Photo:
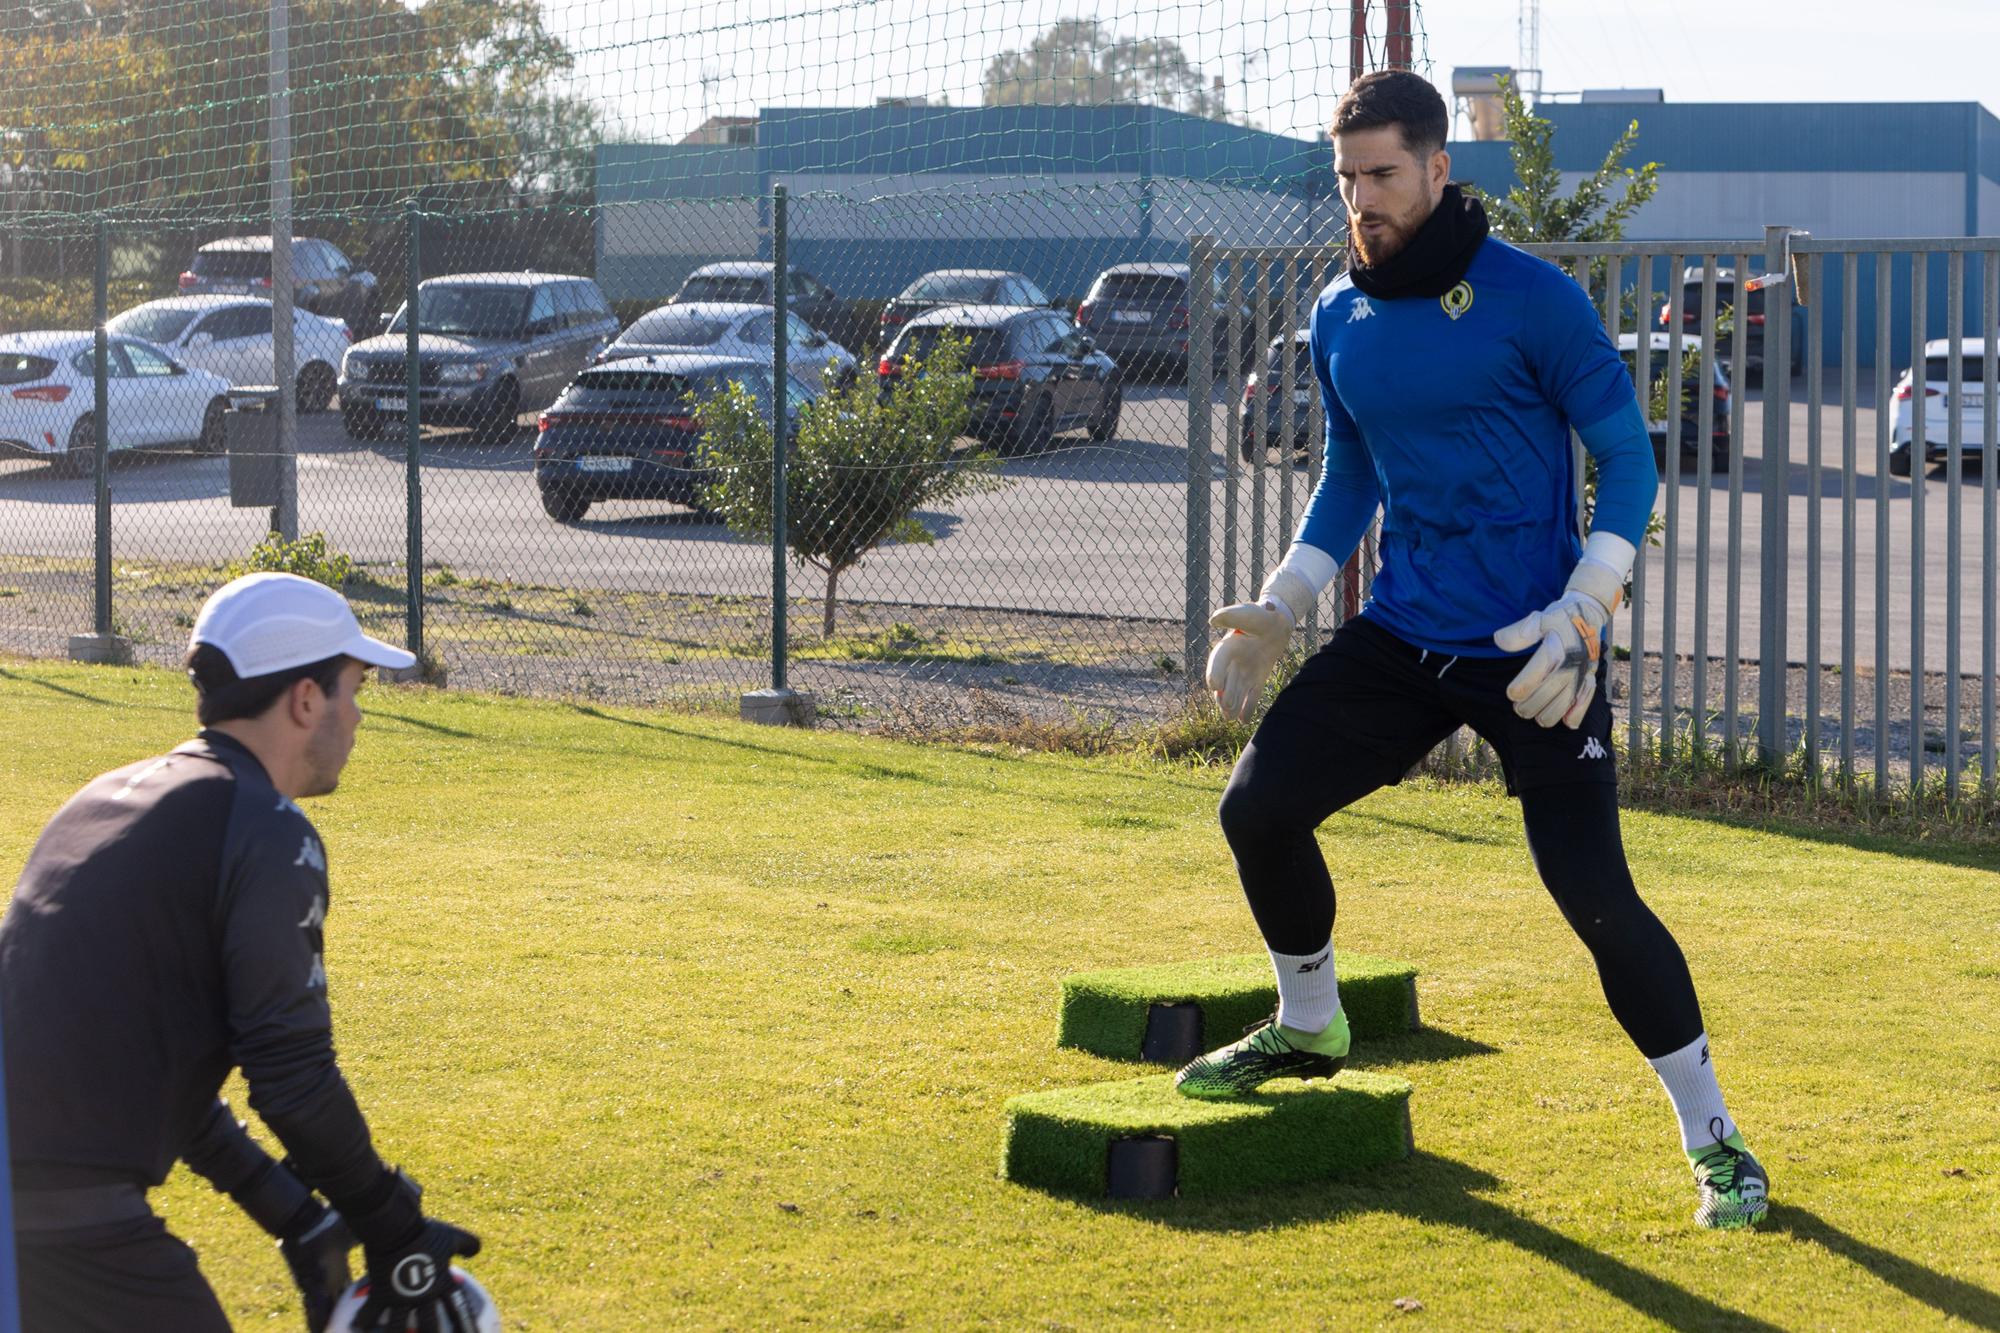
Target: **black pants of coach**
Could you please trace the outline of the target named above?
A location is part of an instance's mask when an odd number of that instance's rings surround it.
[[[1277,696],[1236,765],[1221,804],[1221,821],[1253,913],[1269,947],[1281,953],[1310,955],[1328,943],[1335,914],[1335,892],[1314,832],[1328,816],[1383,786],[1395,784],[1428,752],[1465,724],[1493,746],[1503,765],[1509,792],[1519,797],[1533,863],[1564,916],[1594,958],[1604,992],[1615,1016],[1645,1056],[1652,1059],[1684,1047],[1703,1031],[1699,1005],[1683,954],[1672,936],[1639,896],[1626,863],[1619,826],[1605,666],[1600,663],[1597,693],[1580,728],[1545,727],[1516,715],[1504,692],[1525,659],[1452,657],[1417,648],[1363,617],[1349,620]]]
[[[169,1233],[157,1215],[89,1227],[58,1230],[23,1230],[17,1234],[17,1261],[24,1333],[229,1333],[230,1325],[188,1246]]]

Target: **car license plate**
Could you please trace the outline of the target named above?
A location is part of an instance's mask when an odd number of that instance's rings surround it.
[[[1116,311],[1112,317],[1114,322],[1131,324],[1138,323],[1150,323],[1152,318],[1151,313],[1140,311]]]
[[[628,457],[604,456],[586,456],[575,459],[577,470],[584,472],[620,472],[629,471],[633,461]]]
[[[391,412],[403,412],[406,408],[406,398],[401,396],[380,396],[375,399],[375,406],[378,411]]]

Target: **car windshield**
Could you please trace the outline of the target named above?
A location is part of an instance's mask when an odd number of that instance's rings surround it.
[[[638,320],[617,341],[618,345],[707,346],[716,343],[730,326],[731,320],[689,312],[670,307],[649,313]]]
[[[23,352],[0,352],[0,385],[25,384],[47,378],[57,363],[51,359]]]
[[[1983,386],[1985,371],[1983,352],[1963,355],[1961,362],[1962,383],[1969,386]],[[1950,361],[1948,356],[1931,356],[1926,359],[1925,376],[1928,382],[1949,383]]]
[[[210,250],[198,252],[193,259],[192,271],[205,279],[240,280],[271,277],[271,257],[269,250]]]
[[[921,278],[906,290],[902,299],[959,303],[977,303],[989,300],[997,282],[995,278],[985,275],[942,273],[934,273]]]
[[[1184,280],[1176,276],[1153,274],[1110,274],[1101,278],[1099,286],[1099,299],[1112,300],[1155,302],[1180,301],[1184,296],[1186,285]]]
[[[196,310],[147,305],[123,313],[108,321],[106,328],[112,333],[159,343],[171,343],[203,312]]]
[[[760,303],[765,300],[764,279],[756,275],[744,276],[697,275],[688,278],[677,298],[682,302],[713,301]]]
[[[1001,363],[1007,357],[1004,330],[988,328],[967,330],[932,326],[910,328],[896,340],[893,353],[896,360],[908,357],[928,358],[944,333],[951,332],[970,339],[968,364],[975,366]]]
[[[497,338],[519,335],[528,295],[520,289],[450,286],[420,288],[418,330],[423,333],[471,337]],[[406,311],[399,311],[388,332],[403,331]]]

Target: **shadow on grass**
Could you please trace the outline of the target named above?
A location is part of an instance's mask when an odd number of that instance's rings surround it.
[[[1931,839],[1858,827],[1841,828],[1818,826],[1777,813],[1767,815],[1677,807],[1668,799],[1631,799],[1621,794],[1620,810],[1684,818],[1768,836],[1815,843],[1968,869],[2000,871],[2000,845],[1969,844],[1954,840],[1949,831],[1940,831]]]
[[[572,703],[567,706],[571,711],[582,716],[639,729],[655,731],[693,741],[849,770],[862,779],[896,779],[932,786],[948,785],[942,780],[910,770],[811,754],[800,751],[689,731],[660,722],[613,715],[589,705]]]
[[[1356,809],[1350,805],[1335,814],[1361,821],[1428,834],[1453,843],[1486,846],[1525,846],[1523,835],[1517,826],[1504,832],[1490,833],[1486,832],[1470,833],[1437,823],[1397,818]]]
[[[1762,1230],[1787,1234],[1795,1240],[1817,1244],[1935,1310],[1981,1329],[2000,1330],[2000,1294],[1968,1281],[1937,1272],[1922,1265],[1859,1240],[1804,1209],[1774,1202]]]
[[[1370,1212],[1394,1213],[1426,1224],[1450,1227],[1513,1246],[1567,1271],[1645,1316],[1679,1330],[1764,1330],[1778,1327],[1722,1305],[1553,1230],[1480,1195],[1499,1186],[1495,1177],[1458,1161],[1420,1152],[1405,1161],[1377,1169],[1363,1178],[1248,1198],[1144,1204],[1089,1200],[1091,1207],[1177,1228],[1198,1231],[1260,1231],[1276,1226]]]
[[[1480,1041],[1440,1029],[1420,1027],[1404,1035],[1357,1042],[1348,1063],[1351,1068],[1380,1068],[1411,1064],[1426,1064],[1500,1053],[1499,1048]]]
[[[103,698],[50,681],[31,674],[22,674],[0,668],[0,678],[34,686],[83,701],[103,706],[122,707],[129,706],[118,701]]]
[[[458,739],[476,739],[474,733],[378,709],[370,709],[366,715],[370,721],[380,720],[399,723],[413,728]]]

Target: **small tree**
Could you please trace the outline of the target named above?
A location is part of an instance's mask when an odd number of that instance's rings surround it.
[[[997,457],[984,449],[960,451],[955,443],[968,424],[971,387],[965,338],[946,335],[927,356],[907,358],[893,391],[883,398],[872,381],[858,382],[807,405],[795,424],[787,469],[787,540],[794,560],[826,574],[822,636],[833,635],[840,575],[888,540],[928,544],[934,539],[913,512],[1000,486]],[[702,502],[742,536],[766,540],[772,538],[772,434],[764,410],[738,382],[700,406],[704,427],[703,466],[713,470]]]

